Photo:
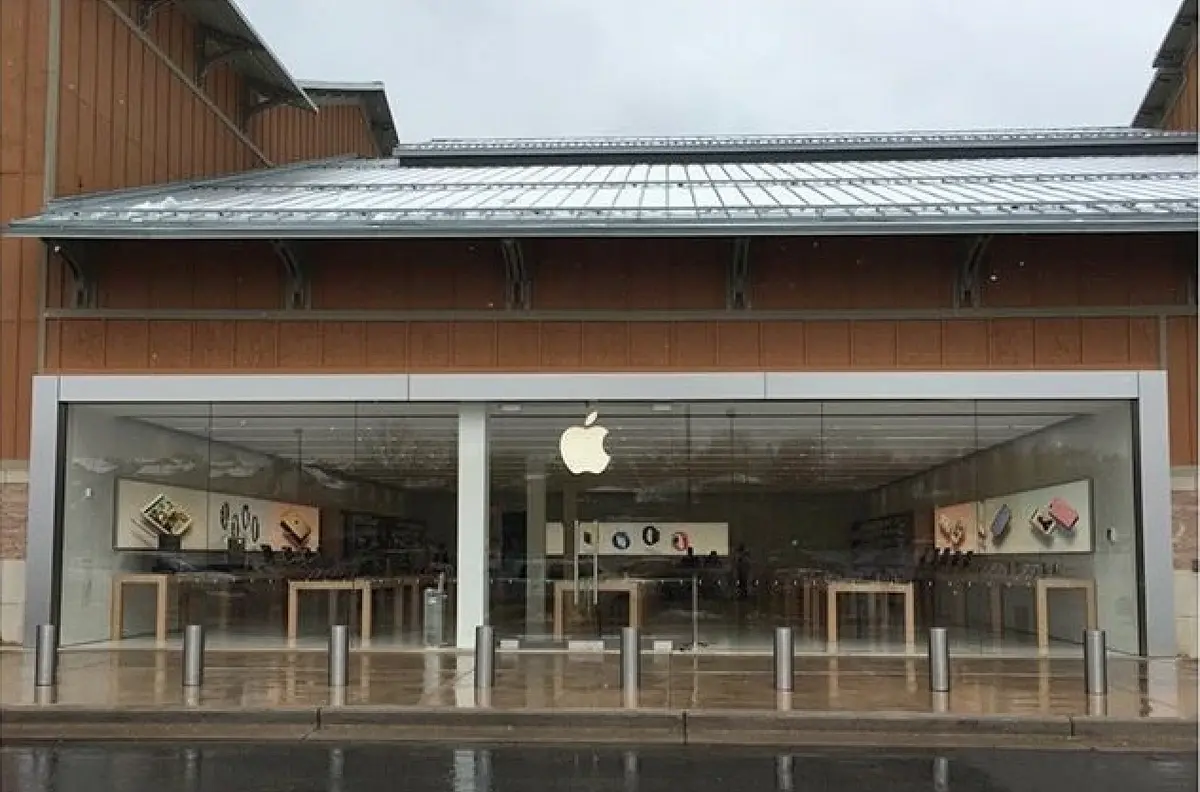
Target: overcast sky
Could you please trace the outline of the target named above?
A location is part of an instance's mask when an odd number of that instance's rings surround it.
[[[238,0],[249,18],[297,79],[385,81],[403,140],[443,137],[767,133],[1129,124],[1151,78],[1153,57],[1179,4],[1174,0],[685,0]]]

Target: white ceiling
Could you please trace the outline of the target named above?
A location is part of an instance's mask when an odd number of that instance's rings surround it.
[[[559,434],[595,407],[610,434],[606,445],[613,458],[609,471],[591,482],[594,489],[636,490],[675,486],[695,491],[753,487],[794,491],[868,490],[1110,405],[1061,402],[857,402],[639,404],[536,404],[495,406],[490,420],[490,462],[493,487],[521,487],[529,469],[544,468],[552,485],[568,475],[556,456]],[[323,471],[402,488],[454,487],[456,479],[457,415],[453,405],[279,403],[243,405],[133,405],[86,407],[132,418],[210,441],[208,460],[214,468],[235,464],[239,453],[263,454]]]

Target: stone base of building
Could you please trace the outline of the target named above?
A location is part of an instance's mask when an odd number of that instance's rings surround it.
[[[1172,477],[1172,519],[1174,562],[1176,625],[1178,651],[1180,655],[1193,658],[1200,656],[1200,604],[1200,577],[1197,570],[1197,565],[1200,554],[1198,550],[1200,510],[1198,506],[1197,468],[1174,469]]]
[[[19,466],[0,463],[0,643],[21,643],[23,636],[26,531],[27,527],[28,471],[23,462]]]

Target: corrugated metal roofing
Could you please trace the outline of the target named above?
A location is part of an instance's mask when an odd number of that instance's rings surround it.
[[[570,163],[414,167],[395,160],[344,160],[248,173],[224,179],[54,202],[42,216],[12,224],[12,234],[52,238],[121,237],[176,238],[641,235],[952,233],[1126,230],[1194,230],[1199,216],[1196,154],[858,160],[849,152],[837,160],[807,160],[799,156],[752,162],[675,161],[668,163],[596,164],[583,159]]]

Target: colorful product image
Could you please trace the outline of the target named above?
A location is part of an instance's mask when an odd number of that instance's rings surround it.
[[[1004,503],[996,513],[991,523],[990,528],[992,543],[997,545],[1001,543],[1007,534],[1011,526],[1012,513],[1008,505]]]
[[[280,528],[283,535],[294,549],[305,549],[313,531],[312,527],[308,524],[302,515],[295,510],[290,509],[284,511],[280,520]]]
[[[1059,497],[1052,499],[1046,510],[1060,529],[1067,531],[1073,531],[1079,521],[1079,513],[1067,501]]]
[[[1048,541],[1052,539],[1053,533],[1056,527],[1056,523],[1054,519],[1045,508],[1036,508],[1030,513],[1029,520],[1031,528],[1036,535]]]

